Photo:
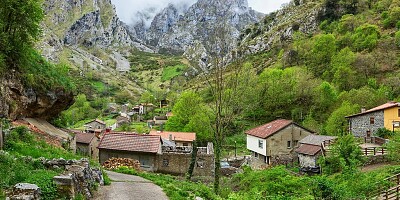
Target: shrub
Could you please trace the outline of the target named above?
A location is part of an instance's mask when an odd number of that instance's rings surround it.
[[[375,134],[376,136],[384,138],[388,138],[392,136],[393,136],[393,132],[385,128],[379,128]]]
[[[57,199],[58,195],[57,191],[57,187],[53,181],[53,177],[59,174],[57,173],[59,172],[44,170],[36,170],[36,171],[28,173],[29,177],[24,181],[26,182],[38,185],[39,188],[40,186],[41,192],[41,197],[44,199],[48,200]]]
[[[378,40],[380,36],[379,28],[375,25],[368,24],[364,24],[356,29],[354,34],[352,38],[353,42],[353,46],[356,51],[361,51],[366,49],[370,51],[374,49],[376,47]]]

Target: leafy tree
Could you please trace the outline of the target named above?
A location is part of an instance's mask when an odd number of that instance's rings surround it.
[[[347,128],[347,121],[345,117],[346,116],[356,113],[360,110],[359,106],[356,104],[352,104],[346,101],[344,102],[343,102],[341,106],[334,111],[328,119],[326,125],[325,129],[327,134],[330,135],[342,135],[346,133],[348,129]]]
[[[352,65],[355,61],[356,60],[356,56],[350,49],[346,47],[346,48],[342,49],[339,53],[333,56],[331,61],[333,80],[332,80],[335,85],[338,86],[339,90],[348,90],[355,87],[356,86],[358,81],[357,79],[356,72],[352,69]],[[327,76],[327,71],[324,75],[329,79],[329,75]]]
[[[320,161],[326,173],[330,174],[343,171],[347,171],[351,172],[358,169],[356,167],[360,166],[364,159],[362,154],[361,149],[356,141],[354,136],[352,134],[348,134],[339,137],[334,144],[330,147],[331,150],[326,157],[321,157],[322,159]]]
[[[353,46],[356,51],[368,50],[371,51],[375,48],[378,42],[378,40],[380,36],[379,28],[375,25],[367,24],[365,24],[358,27],[352,37],[353,41]]]
[[[40,23],[44,15],[41,6],[41,1],[35,0],[21,0],[17,1],[13,0],[2,0],[0,4],[0,53],[4,55],[9,66],[15,66],[19,63],[26,61],[26,52],[33,47],[34,43],[39,37],[41,33],[40,27]]]
[[[316,113],[319,113],[318,118],[318,119],[323,120],[323,121],[327,119],[331,112],[331,108],[336,102],[338,98],[338,93],[336,89],[333,85],[328,82],[324,81],[318,86],[314,88],[313,89],[313,97],[312,95],[314,111],[316,111]]]
[[[400,31],[397,31],[395,35],[396,46],[399,48],[400,48]]]
[[[321,76],[326,70],[330,70],[330,68],[329,64],[331,60],[331,58],[336,52],[336,40],[334,35],[332,34],[319,34],[313,38],[313,46],[309,55],[307,65],[312,72],[317,76]]]
[[[182,93],[172,110],[174,114],[168,121],[165,125],[165,129],[169,131],[177,131],[192,132],[196,132],[197,136],[197,140],[201,143],[202,142],[207,142],[213,139],[211,135],[212,131],[210,126],[212,117],[208,108],[205,106],[201,97],[195,93],[191,91],[186,92]]]
[[[390,160],[394,161],[395,162],[400,162],[400,136],[399,132],[396,132],[393,137],[392,137],[387,145],[387,148],[389,152],[388,156]]]

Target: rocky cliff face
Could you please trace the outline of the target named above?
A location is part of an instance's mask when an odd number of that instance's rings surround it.
[[[201,60],[208,56],[208,41],[215,36],[214,30],[218,27],[226,26],[229,30],[227,38],[231,47],[235,47],[237,39],[241,30],[250,24],[257,22],[262,18],[263,14],[256,12],[249,7],[247,0],[227,0],[223,1],[215,0],[199,0],[198,2],[189,7],[178,8],[174,5],[170,5],[155,16],[148,30],[143,26],[135,26],[139,32],[146,32],[145,37],[141,39],[148,44],[156,47],[159,52],[166,52],[180,54],[184,53],[189,59],[201,62]],[[145,30],[137,28],[139,27],[144,28]]]
[[[73,94],[69,92],[66,92],[62,89],[43,91],[37,90],[33,88],[24,86],[16,72],[12,72],[0,78],[0,114],[4,115],[10,119],[16,120],[15,119],[23,117],[31,117],[49,119],[58,115],[62,111],[69,107],[73,102]]]
[[[295,31],[299,31],[306,34],[311,34],[317,31],[319,22],[318,17],[324,11],[324,7],[322,1],[300,0],[294,0],[284,6],[283,8],[264,17],[264,19],[243,30],[240,36],[240,46],[248,52],[246,53],[256,53],[262,51],[267,51],[277,44],[287,42],[292,40],[292,36]]]

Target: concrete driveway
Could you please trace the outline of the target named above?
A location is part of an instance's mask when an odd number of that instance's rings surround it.
[[[107,186],[101,186],[97,192],[94,196],[94,200],[168,200],[168,198],[161,188],[150,181],[137,176],[122,174],[108,171],[106,172],[112,181],[111,185]]]

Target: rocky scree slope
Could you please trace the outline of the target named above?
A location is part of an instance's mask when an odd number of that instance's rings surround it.
[[[138,39],[135,36],[124,23],[120,21],[116,14],[115,6],[111,2],[111,0],[65,0],[61,1],[53,0],[44,0],[43,7],[46,17],[42,24],[44,36],[41,42],[37,45],[43,56],[55,63],[65,63],[71,66],[74,70],[78,71],[81,76],[85,77],[88,72],[93,72],[98,73],[103,82],[111,84],[118,84],[119,87],[124,87],[129,91],[137,92],[142,89],[120,73],[130,71],[130,62],[126,59],[129,55],[131,49],[136,49],[148,52],[155,52]]]

